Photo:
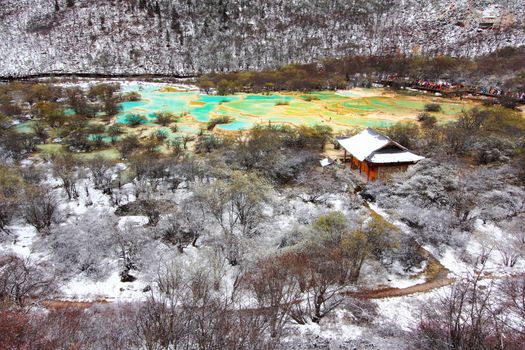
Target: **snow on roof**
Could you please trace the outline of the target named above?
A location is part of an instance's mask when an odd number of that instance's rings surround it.
[[[364,160],[374,152],[385,147],[390,145],[399,146],[400,148],[405,149],[404,147],[394,142],[386,136],[379,133],[372,129],[368,128],[360,133],[352,137],[346,139],[338,140],[339,144],[356,158],[360,161]]]
[[[389,149],[387,150],[380,150],[372,154],[368,159],[370,162],[375,163],[387,164],[388,163],[408,163],[417,162],[424,159],[424,157],[415,154],[408,151],[397,149]]]
[[[361,161],[367,160],[373,163],[391,163],[412,162],[416,162],[425,158],[416,155],[408,151],[408,149],[384,135],[370,128],[368,128],[358,134],[349,138],[338,140],[339,144],[354,157]]]

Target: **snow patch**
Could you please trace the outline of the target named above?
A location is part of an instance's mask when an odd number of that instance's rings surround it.
[[[28,225],[14,225],[6,227],[12,235],[8,236],[10,240],[12,237],[12,243],[5,245],[0,245],[0,251],[8,253],[13,253],[20,256],[24,258],[29,258],[32,254],[32,249],[33,241],[39,232],[32,226]],[[43,254],[38,254],[41,256]]]
[[[144,300],[147,294],[142,291],[148,285],[139,279],[133,282],[121,282],[119,274],[115,269],[108,278],[102,281],[93,281],[82,275],[77,276],[64,285],[61,289],[64,299],[71,299],[85,301],[107,300],[116,301],[137,301]]]

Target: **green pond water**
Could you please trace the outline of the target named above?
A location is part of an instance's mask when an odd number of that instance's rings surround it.
[[[120,152],[114,148],[108,149],[98,150],[86,153],[73,153],[74,156],[79,159],[84,160],[92,159],[96,157],[101,157],[107,159],[111,159],[115,160],[121,158]],[[53,154],[58,154],[62,153],[66,150],[65,146],[58,144],[46,144],[44,145],[37,145],[38,150],[44,154],[52,155]]]
[[[402,95],[390,96],[383,96],[375,89],[362,89],[346,91],[342,95],[331,91],[324,91],[308,93],[277,93],[268,95],[258,94],[238,94],[230,96],[218,96],[201,94],[195,91],[185,92],[163,91],[161,85],[137,83],[122,85],[123,92],[137,92],[141,94],[142,101],[121,103],[121,111],[117,116],[117,122],[130,125],[129,115],[138,114],[145,117],[144,124],[155,123],[157,112],[170,112],[184,117],[177,124],[177,132],[166,129],[167,136],[172,139],[185,134],[197,134],[211,118],[225,116],[233,118],[231,123],[218,125],[216,129],[234,131],[252,128],[255,124],[268,123],[303,125],[313,125],[326,123],[336,130],[341,130],[347,127],[387,127],[409,116],[413,117],[423,111],[426,104],[432,102],[432,98],[420,96],[415,97]],[[475,104],[444,99],[438,102],[442,106],[442,111],[434,114],[441,122],[445,122],[463,110],[472,108]],[[13,126],[18,131],[24,133],[32,133],[32,121]],[[67,108],[64,112],[66,116],[74,115],[75,111]],[[104,142],[108,143],[112,140],[104,133]],[[94,140],[95,136],[91,134],[90,139]]]
[[[196,126],[179,125],[179,133],[196,133],[202,126],[198,123],[205,123],[215,116],[228,116],[233,118],[233,122],[216,126],[218,129],[235,131],[250,128],[259,123],[291,123],[297,125],[313,125],[323,123],[334,124],[338,127],[358,126],[386,127],[396,122],[385,116],[384,120],[379,117],[367,118],[367,114],[376,112],[399,117],[416,114],[424,110],[424,104],[431,102],[404,96],[394,97],[360,97],[358,92],[347,91],[343,96],[330,91],[316,92],[304,94],[238,94],[231,96],[220,96],[204,95],[197,92],[171,92],[162,91],[160,86],[149,84],[130,84],[123,87],[124,92],[139,91],[143,100],[136,102],[126,102],[121,104],[122,110],[118,116],[117,121],[123,124],[129,124],[128,120],[129,114],[139,114],[146,117],[145,123],[155,123],[155,112],[169,112],[178,115],[190,115]],[[443,102],[441,115],[445,116],[459,113],[465,106],[459,103]]]
[[[96,141],[97,139],[97,137],[102,136],[102,142],[106,143],[110,143],[112,142],[112,138],[108,136],[104,136],[103,134],[92,134],[88,136],[88,140],[92,141]],[[117,137],[117,140],[121,138],[119,137]]]
[[[28,122],[21,123],[12,127],[15,130],[20,133],[33,133],[33,122],[31,121],[26,121]]]

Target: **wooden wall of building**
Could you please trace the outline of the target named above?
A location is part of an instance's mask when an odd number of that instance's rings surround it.
[[[364,161],[362,162],[350,155],[346,159],[350,164],[351,169],[358,171],[362,176],[368,178],[366,179],[370,181],[383,180],[388,180],[393,174],[406,171],[411,163],[395,164],[375,164]]]
[[[384,180],[388,180],[393,174],[401,172],[405,172],[410,164],[396,164],[394,165],[382,165],[377,169],[379,170],[376,179]]]

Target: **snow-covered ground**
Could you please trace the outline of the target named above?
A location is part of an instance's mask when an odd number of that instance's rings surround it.
[[[152,82],[140,80],[132,80],[123,78],[119,79],[113,78],[99,80],[91,78],[76,78],[74,82],[60,81],[52,83],[53,85],[64,88],[69,88],[78,87],[85,90],[92,86],[102,82],[109,84],[120,84],[123,92],[136,90],[137,86],[141,87],[168,88],[178,89],[182,91],[192,91],[197,92],[201,90],[197,86],[187,83],[182,84],[169,82],[159,81]],[[42,79],[37,79],[38,81],[47,82],[49,78],[40,78]]]
[[[59,181],[52,177],[49,165],[43,162],[33,162],[47,171],[46,182],[61,200],[62,220],[50,236],[45,236],[20,220],[8,227],[10,234],[0,240],[0,252],[17,254],[56,273],[59,289],[52,299],[75,301],[106,301],[118,303],[144,300],[155,285],[155,277],[166,268],[188,273],[205,270],[220,281],[219,292],[230,295],[243,267],[229,265],[217,251],[216,240],[220,233],[211,232],[199,239],[198,247],[187,246],[182,254],[172,245],[164,243],[159,239],[160,233],[148,228],[148,217],[134,213],[124,216],[114,217],[115,207],[110,196],[94,188],[91,180],[85,178],[78,181],[79,198],[68,202]],[[298,339],[317,344],[327,344],[331,347],[356,345],[372,335],[374,347],[395,340],[397,332],[410,332],[416,327],[423,308],[446,294],[452,287],[434,287],[423,292],[414,292],[412,288],[426,283],[426,262],[406,272],[398,261],[387,268],[375,261],[368,261],[363,267],[359,283],[350,290],[364,289],[409,288],[407,295],[368,300],[375,314],[368,322],[360,323],[352,319],[353,305],[343,305],[319,324],[293,325],[288,341],[294,342]],[[349,219],[357,221],[369,215],[369,208],[350,201],[347,193],[328,194],[322,204],[309,203],[285,190],[281,193],[273,192],[271,202],[263,206],[262,213],[266,219],[260,229],[265,233],[248,240],[242,248],[251,253],[244,260],[247,265],[276,251],[284,239],[293,239],[292,233],[299,234],[319,216],[335,210],[343,212]],[[513,267],[502,267],[498,243],[508,237],[501,228],[491,223],[478,220],[464,250],[429,246],[423,246],[450,272],[449,277],[458,278],[471,274],[480,269],[480,265],[473,257],[479,256],[484,250],[493,250],[485,263],[484,272],[499,276],[523,272],[525,265],[521,260]],[[129,271],[137,279],[132,282],[121,282],[122,260],[117,248],[105,249],[105,230],[113,226],[115,234],[131,234],[133,239],[138,239],[136,250],[140,252],[139,268]],[[81,271],[58,260],[54,249],[60,249],[61,240],[70,244],[83,261],[91,263],[90,254],[96,262],[95,272]],[[396,226],[405,235],[411,235],[410,228],[373,203],[368,203],[368,207]],[[161,187],[158,195],[178,203],[189,197],[190,191],[185,187],[173,192]],[[120,188],[120,204],[136,201],[136,183],[128,182]],[[242,304],[249,309],[253,304],[253,300],[245,298]],[[114,169],[125,170],[125,164],[117,164]],[[154,239],[140,235],[157,235]],[[132,242],[124,239],[120,244]],[[52,235],[60,235],[55,241]],[[75,246],[75,239],[81,247]]]
[[[38,233],[36,229],[32,226],[21,224],[17,225],[11,225],[7,227],[8,231],[10,232],[9,236],[5,239],[0,246],[0,251],[7,253],[11,253],[19,255],[25,258],[33,257],[32,247],[34,238]],[[42,258],[43,254],[41,252],[37,258]]]
[[[367,54],[402,52],[443,53],[462,56],[471,56],[492,51],[505,46],[519,46],[525,43],[523,28],[525,7],[521,1],[497,1],[485,2],[433,0],[381,1],[334,1],[327,5],[322,2],[308,0],[276,2],[260,0],[247,2],[237,1],[224,2],[168,0],[146,1],[159,6],[158,13],[152,13],[133,2],[116,3],[104,1],[76,0],[73,7],[66,6],[66,0],[3,0],[0,11],[0,50],[3,54],[0,70],[0,76],[48,73],[148,74],[165,74],[192,75],[213,71],[259,69],[292,63],[312,62],[322,58],[342,56],[350,53]],[[498,28],[490,29],[479,28],[487,16],[495,19]]]
[[[101,281],[83,273],[68,275],[61,285],[61,294],[56,298],[88,301],[105,299],[126,301],[144,298],[143,288],[151,284],[151,276],[146,275],[156,267],[152,266],[137,274],[138,279],[130,283],[120,282],[118,256],[105,257],[104,263],[107,274]],[[251,244],[253,252],[252,259],[263,257],[276,249],[284,237],[300,224],[305,225],[310,224],[316,217],[334,210],[346,212],[351,216],[351,209],[347,207],[344,195],[333,195],[327,198],[325,205],[320,207],[312,203],[306,203],[298,198],[290,198],[276,193],[275,202],[287,202],[284,212],[279,213],[269,206],[265,210],[265,215],[273,217],[267,231],[273,234],[257,236]],[[109,196],[94,188],[89,180],[82,180],[78,182],[79,198],[72,201],[63,200],[60,209],[65,219],[60,223],[59,227],[82,224],[86,219],[96,221],[96,217],[101,217],[101,223],[104,215],[112,215],[116,208],[111,203]],[[43,249],[49,247],[42,242],[48,239],[37,232],[35,228],[21,221],[8,227],[11,234],[0,243],[0,251],[14,253],[39,263],[44,262],[52,253]],[[364,265],[362,284],[373,286],[404,288],[425,282],[423,277],[411,277],[423,271],[425,266],[409,274],[404,273],[401,266],[394,266],[387,272],[375,265]],[[201,264],[209,259],[210,250],[203,248],[188,247],[181,255],[162,244],[154,251],[167,253],[166,256],[150,257],[151,261],[168,261],[170,256],[176,258],[177,264],[190,267]],[[121,231],[131,227],[140,228],[148,223],[147,217],[138,215],[121,216],[116,225]],[[127,193],[121,201],[121,205],[134,200],[133,184],[127,183],[121,189]],[[46,182],[55,187],[54,192],[65,200],[63,191],[59,186],[59,181],[49,175]],[[179,199],[185,196],[184,191],[179,191]],[[227,275],[233,271],[225,266]],[[257,249],[257,247],[267,247],[272,249]],[[373,208],[380,213],[380,208]],[[378,268],[382,271],[379,275]]]
[[[102,300],[116,302],[127,302],[131,301],[144,300],[147,295],[144,290],[148,284],[142,280],[139,279],[133,282],[122,282],[118,271],[118,266],[114,266],[113,271],[109,277],[102,281],[93,281],[82,276],[78,276],[72,279],[61,288],[62,296],[59,296],[58,299],[80,301],[98,301]]]

